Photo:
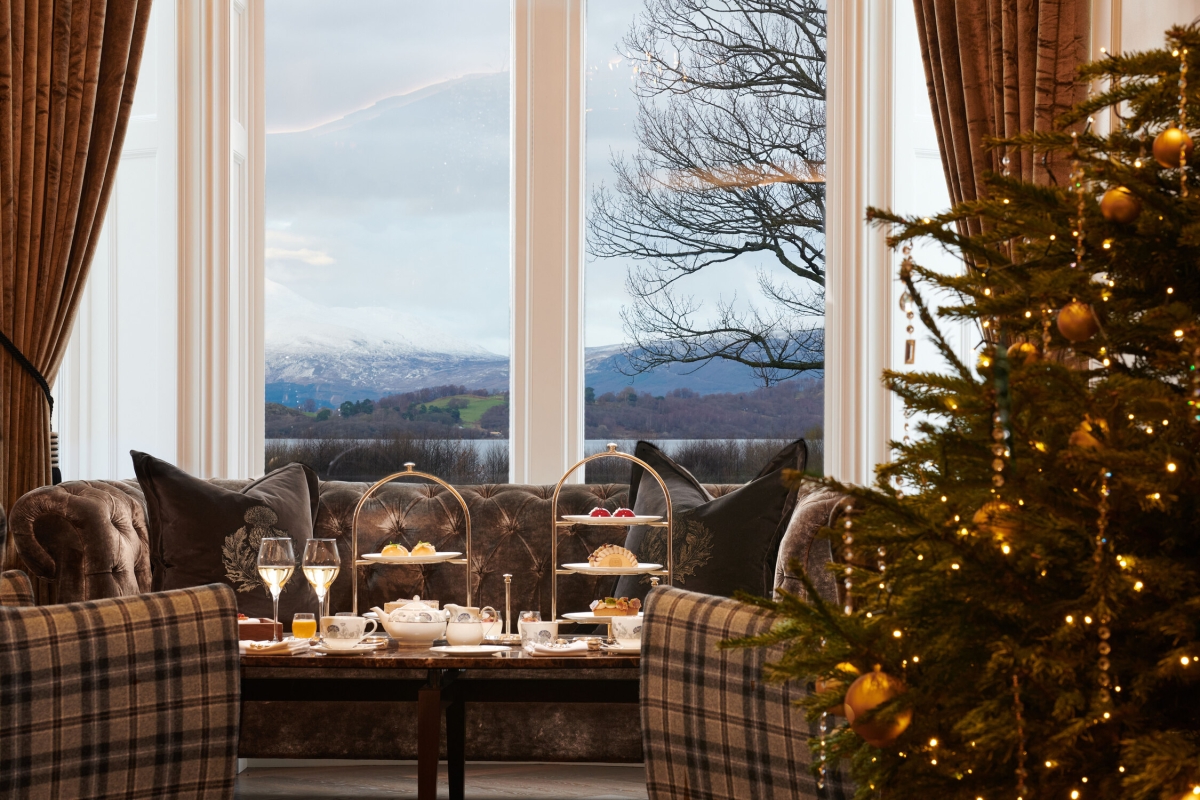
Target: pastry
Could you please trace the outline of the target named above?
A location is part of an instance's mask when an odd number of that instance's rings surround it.
[[[411,550],[410,555],[415,556],[431,556],[436,555],[437,552],[435,547],[431,543],[425,542],[418,542]]]
[[[381,555],[387,557],[406,557],[410,555],[408,549],[402,545],[393,543],[390,543],[381,550]]]
[[[607,518],[613,515],[606,509],[599,507],[595,507],[590,511],[588,516],[596,518]]]
[[[632,599],[625,597],[617,598],[607,597],[603,600],[592,601],[591,610],[595,616],[635,616],[640,612],[641,602],[637,597]]]
[[[631,518],[636,516],[635,512],[628,508],[622,507],[616,510],[613,514],[613,517],[624,518]]]
[[[638,563],[636,556],[626,548],[610,544],[604,544],[589,556],[589,564],[593,567],[637,567]]]

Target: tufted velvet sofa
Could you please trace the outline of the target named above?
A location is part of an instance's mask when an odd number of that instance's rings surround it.
[[[26,493],[8,515],[15,548],[30,574],[39,579],[39,601],[62,603],[150,592],[151,572],[145,501],[136,480],[119,481],[71,481]],[[552,487],[502,484],[456,487],[470,507],[473,535],[472,578],[476,604],[504,607],[504,573],[512,574],[512,611],[536,608],[549,617],[551,569],[550,550]],[[468,758],[483,760],[540,760],[641,761],[642,748],[637,708],[601,702],[575,705],[560,719],[551,711],[486,704],[490,719],[468,720]],[[343,704],[344,730],[317,737],[302,734],[329,727],[326,721],[304,718],[305,710],[319,704],[264,703],[243,708],[240,754],[247,757],[323,757],[396,758],[396,746],[412,737],[409,714],[387,716]],[[465,567],[456,565],[346,568],[351,562],[351,527],[354,508],[369,484],[323,481],[314,536],[337,539],[344,567],[332,589],[332,610],[351,609],[351,581],[357,572],[360,610],[411,596],[461,602],[465,594]],[[364,507],[359,530],[359,552],[376,552],[389,541],[430,541],[440,549],[465,550],[463,512],[451,494],[439,486],[405,481],[388,484]],[[781,547],[776,574],[776,588],[804,591],[786,565],[799,557],[811,577],[824,576],[829,545],[812,537],[837,512],[838,498],[816,484],[802,490]],[[627,485],[566,485],[560,497],[560,513],[585,513],[597,505],[612,510],[626,503]],[[592,599],[612,593],[612,579],[575,576],[559,580],[559,610],[585,610]],[[582,527],[562,530],[559,561],[580,561],[601,544],[612,542],[612,529]],[[736,485],[707,485],[714,497],[736,490]],[[247,481],[213,479],[213,484],[240,489]]]
[[[30,574],[42,580],[41,601],[62,603],[127,595],[152,590],[145,500],[136,480],[120,481],[73,481],[28,492],[15,505],[10,516],[15,546]],[[538,608],[550,615],[550,524],[552,487],[499,484],[457,487],[470,507],[473,535],[473,587],[477,603],[503,608],[505,573],[512,574],[512,610]],[[439,550],[465,550],[465,526],[460,505],[443,487],[422,483],[394,482],[383,487],[364,508],[360,519],[359,552],[378,552],[389,540],[413,544],[419,539],[432,542]],[[465,598],[465,571],[462,566],[438,565],[431,566],[358,568],[360,610],[411,596],[462,602]],[[320,503],[313,536],[337,539],[344,566],[332,589],[332,610],[351,609],[351,529],[354,509],[369,484],[326,481],[320,483]],[[627,486],[611,484],[565,486],[560,497],[561,514],[585,513],[597,505],[613,510],[626,502]],[[567,528],[559,541],[560,561],[578,561],[625,529]],[[576,577],[559,581],[559,608],[585,610],[592,599],[611,592],[612,579]],[[249,481],[213,479],[212,483],[237,490]],[[733,490],[737,485],[707,486],[715,497]]]

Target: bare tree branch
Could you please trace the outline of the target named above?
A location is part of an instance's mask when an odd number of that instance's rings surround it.
[[[825,164],[825,7],[816,0],[645,0],[645,8],[621,44],[623,55],[633,63],[638,110],[635,133],[639,148],[632,156],[611,155],[616,181],[593,192],[588,224],[590,254],[598,258],[629,258],[640,263],[626,275],[632,305],[621,312],[629,342],[625,351],[634,374],[668,363],[703,364],[718,358],[748,365],[765,385],[823,367]],[[722,297],[710,310],[682,291],[687,279],[703,270],[720,270],[746,254],[769,254],[789,277],[782,281],[759,269],[757,298]]]

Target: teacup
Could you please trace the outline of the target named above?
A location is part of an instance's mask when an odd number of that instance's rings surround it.
[[[353,616],[322,616],[321,621],[321,629],[323,645],[331,649],[340,650],[350,650],[359,645],[366,636],[374,632],[377,626],[376,621]],[[371,627],[368,631],[366,627],[369,622]]]
[[[615,616],[610,618],[611,633],[621,646],[631,647],[640,645],[643,625],[643,619],[636,616]]]
[[[540,644],[547,644],[556,640],[558,636],[558,622],[522,621],[518,623],[520,636],[523,643],[531,641]]]
[[[465,621],[451,621],[447,623],[445,637],[449,645],[456,646],[470,646],[479,645],[484,639],[484,625],[478,619]]]

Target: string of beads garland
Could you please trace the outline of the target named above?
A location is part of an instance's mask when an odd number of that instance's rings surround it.
[[[1181,195],[1187,196],[1186,170],[1184,170],[1193,152],[1194,142],[1186,132],[1186,77],[1187,69],[1186,62],[1187,48],[1178,45],[1171,54],[1180,58],[1179,99],[1179,113],[1177,123],[1160,132],[1154,139],[1152,150],[1155,159],[1163,168],[1181,168]]]
[[[1017,765],[1015,772],[1017,779],[1017,800],[1023,800],[1027,792],[1025,781],[1028,773],[1025,767],[1027,754],[1026,749],[1024,719],[1024,707],[1020,697],[1020,687],[1018,675],[1014,673],[1012,679],[1015,718],[1018,738]]]
[[[1097,664],[1099,672],[1097,680],[1100,688],[1098,694],[1101,704],[1111,705],[1111,695],[1109,689],[1111,678],[1109,674],[1111,663],[1108,657],[1111,652],[1110,638],[1111,634],[1108,625],[1110,621],[1105,604],[1102,601],[1097,609],[1099,642],[1097,647],[1099,655]],[[1101,568],[1108,540],[1107,535],[1110,491],[1108,481],[1112,472],[1101,468],[1096,541],[1093,559],[1097,569]],[[1104,719],[1108,720],[1110,712],[1104,711]]]
[[[1186,131],[1186,116],[1187,112],[1186,105],[1187,69],[1187,49],[1181,46],[1178,50],[1180,59],[1179,76],[1179,127],[1181,131]],[[1187,170],[1187,163],[1190,153],[1188,147],[1181,147],[1179,154],[1181,196],[1188,197]]]
[[[843,551],[845,563],[843,584],[845,591],[844,613],[848,616],[853,614],[852,590],[853,586],[852,576],[853,572],[851,565],[853,537],[853,523],[851,513],[848,508],[845,513],[843,540],[844,547]]]
[[[822,791],[825,787],[827,773],[826,738],[828,727],[828,712],[824,711],[820,714],[819,721],[819,758],[817,788]]]
[[[1056,322],[1059,332],[1069,341],[1076,344],[1086,341],[1099,333],[1099,326],[1094,313],[1088,304],[1073,299],[1059,311]],[[1085,194],[1086,190],[1082,168],[1076,149],[1073,161],[1072,185],[1076,193],[1076,208],[1077,214],[1073,224],[1072,236],[1075,240],[1075,260],[1071,265],[1074,269],[1082,266],[1085,253],[1085,235],[1084,224]],[[1076,148],[1079,139],[1077,133],[1071,133]]]

